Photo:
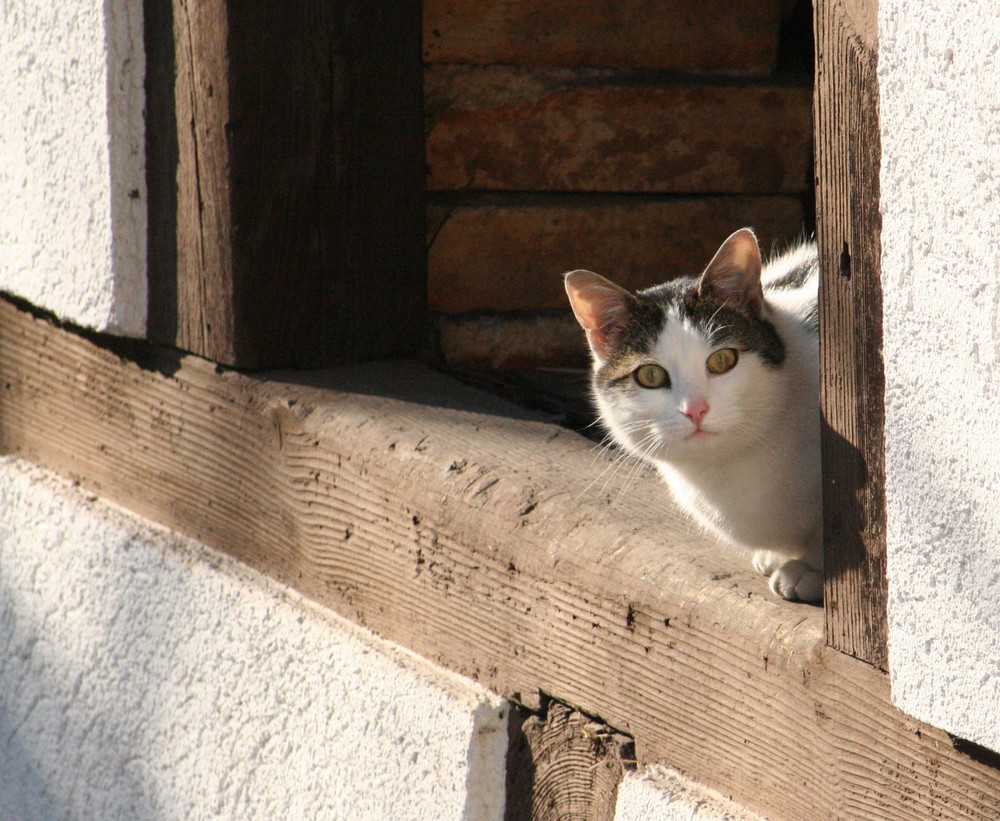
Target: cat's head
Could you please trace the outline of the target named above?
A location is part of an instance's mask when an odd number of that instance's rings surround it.
[[[647,459],[678,464],[723,455],[731,450],[767,437],[767,429],[780,409],[774,403],[786,350],[769,319],[761,285],[761,258],[755,235],[746,227],[728,237],[700,277],[683,277],[634,295],[591,271],[575,271],[566,275],[565,285],[574,313],[586,333],[594,364],[594,392],[604,423],[622,446]]]

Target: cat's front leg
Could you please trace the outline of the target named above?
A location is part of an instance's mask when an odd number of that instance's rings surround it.
[[[769,577],[769,586],[772,592],[787,600],[809,602],[821,602],[823,597],[823,579],[822,572],[812,567],[801,559],[788,559],[785,554],[769,550],[759,550],[754,553],[753,564],[756,570]]]

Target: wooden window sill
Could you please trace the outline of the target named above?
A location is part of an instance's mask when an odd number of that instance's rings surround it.
[[[73,477],[95,492],[241,559],[394,641],[530,706],[547,693],[633,736],[638,762],[662,762],[772,818],[992,818],[1000,796],[1000,772],[959,752],[946,734],[908,718],[892,708],[886,674],[825,646],[822,608],[776,601],[742,555],[718,547],[672,509],[658,481],[639,477],[619,499],[627,468],[603,487],[604,460],[587,439],[506,402],[406,360],[314,372],[245,375],[147,344],[107,340],[69,330],[0,299],[1,448]]]

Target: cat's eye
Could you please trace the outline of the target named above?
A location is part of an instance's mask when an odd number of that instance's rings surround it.
[[[646,364],[639,367],[633,372],[633,376],[637,384],[644,388],[652,389],[669,386],[669,377],[665,369],[656,364]]]
[[[737,364],[738,358],[738,353],[736,349],[730,348],[722,348],[711,353],[706,361],[707,370],[712,374],[721,374],[730,370]]]

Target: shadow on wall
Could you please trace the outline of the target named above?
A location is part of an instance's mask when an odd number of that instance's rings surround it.
[[[153,821],[169,817],[156,799],[145,756],[150,747],[143,735],[150,729],[133,703],[145,695],[135,684],[137,671],[128,669],[127,657],[115,658],[115,620],[128,619],[132,610],[100,584],[90,591],[73,584],[72,569],[63,561],[68,553],[76,553],[79,561],[98,565],[108,560],[88,554],[78,528],[56,509],[37,505],[8,486],[3,489],[8,521],[0,527],[0,634],[3,640],[0,699],[0,817],[52,821],[92,818],[147,818]],[[108,546],[108,552],[129,549],[126,541]],[[106,575],[103,581],[121,581]]]
[[[30,741],[24,738],[28,715],[20,715],[16,721],[4,706],[0,711],[0,795],[0,816],[11,819],[31,819],[35,821],[73,821],[80,817],[61,804],[60,799],[52,794],[51,786],[45,778]],[[8,645],[4,650],[5,667],[9,666],[10,654],[19,652]],[[0,626],[6,628],[9,624],[8,614],[4,612],[0,616]],[[9,604],[5,590],[0,592],[4,611]]]
[[[335,739],[324,745],[332,700],[344,699],[332,686],[328,694],[306,699],[303,678],[318,688],[319,669],[336,669],[336,650],[317,642],[310,624],[272,617],[273,600],[246,605],[247,590],[236,583],[226,584],[213,554],[184,556],[181,541],[168,536],[153,539],[126,522],[108,518],[102,505],[88,511],[57,496],[38,494],[29,479],[0,475],[6,509],[0,537],[0,633],[6,638],[0,677],[0,818],[64,821],[82,819],[162,821],[206,816],[285,818],[329,817],[334,811],[329,781],[338,779]]]
[[[15,459],[0,459],[0,724],[0,819],[133,821],[216,817],[304,819],[359,817],[459,818],[465,805],[486,807],[477,818],[497,818],[502,797],[502,754],[506,748],[504,707],[500,699],[469,683],[458,682],[398,648],[381,643],[225,557],[132,518]]]

